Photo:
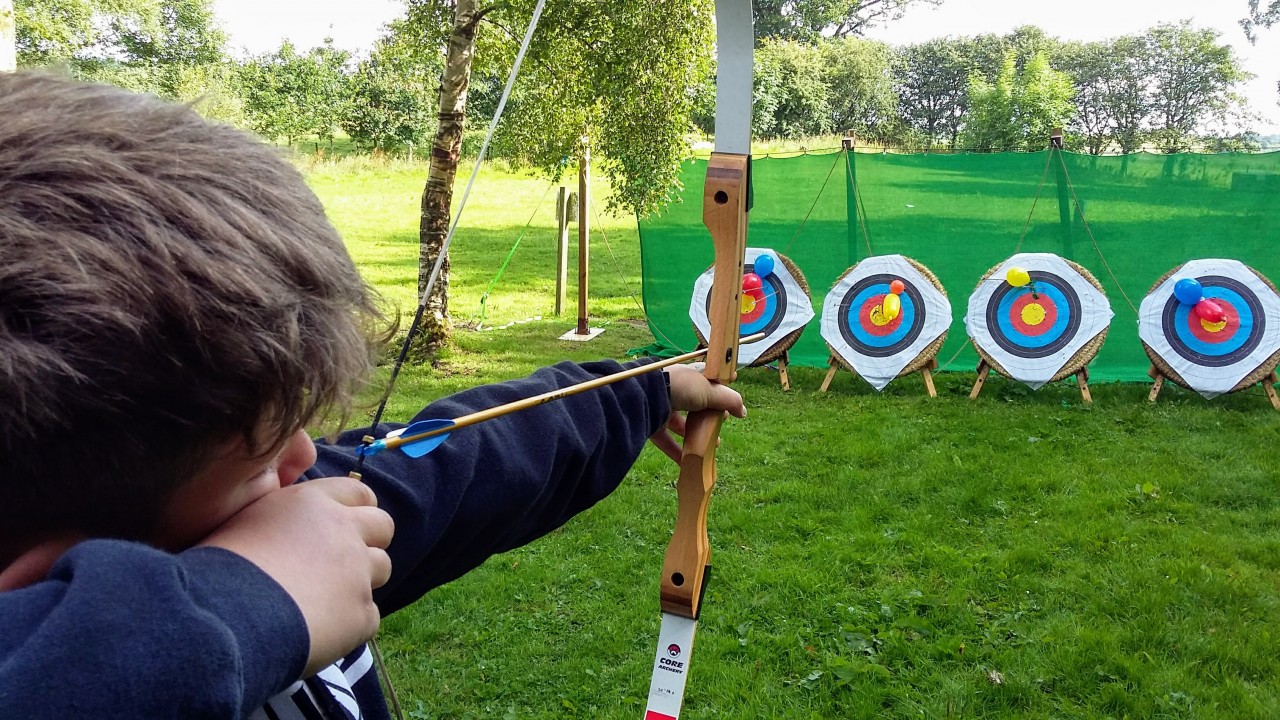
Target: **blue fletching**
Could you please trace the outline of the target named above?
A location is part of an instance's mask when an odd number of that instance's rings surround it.
[[[445,442],[449,436],[449,433],[443,433],[419,441],[405,444],[398,448],[411,458],[419,458],[428,454]],[[430,419],[413,423],[394,434],[406,437],[442,428],[452,427],[455,423],[449,419]]]
[[[362,457],[370,457],[379,453],[386,449],[386,443],[382,440],[378,440],[366,445],[362,445],[356,449],[357,454]]]

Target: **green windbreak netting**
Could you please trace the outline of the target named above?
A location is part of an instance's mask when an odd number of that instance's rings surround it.
[[[1191,259],[1220,257],[1240,260],[1274,281],[1280,281],[1280,153],[1095,156],[1041,153],[925,155],[835,153],[753,161],[754,201],[747,244],[772,249],[791,258],[805,274],[815,315],[790,353],[793,364],[825,367],[829,353],[819,329],[823,297],[840,275],[866,256],[899,253],[921,262],[936,274],[951,298],[953,320],[947,341],[937,357],[946,370],[974,370],[978,360],[962,324],[968,298],[984,274],[1016,252],[1052,252],[1082,265],[1102,284],[1115,313],[1107,339],[1089,370],[1092,380],[1145,380],[1149,364],[1137,335],[1137,307],[1155,282],[1173,268]],[[658,346],[688,349],[698,344],[688,315],[694,281],[713,261],[709,235],[701,223],[701,192],[707,161],[691,161],[684,166],[682,198],[662,215],[640,221],[645,306]]]

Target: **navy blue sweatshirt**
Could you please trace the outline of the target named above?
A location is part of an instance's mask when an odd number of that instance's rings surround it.
[[[95,539],[75,546],[56,562],[45,581],[0,595],[0,718],[304,718],[316,711],[329,718],[388,718],[367,648],[362,647],[312,679],[299,680],[310,646],[305,624],[295,604],[275,582],[248,561],[218,548],[198,548],[171,555],[134,542]],[[495,554],[519,547],[553,530],[614,491],[648,440],[664,423],[671,409],[662,373],[655,372],[458,431],[431,455],[417,459],[387,451],[367,461],[362,475],[397,525],[389,553],[394,568],[389,582],[374,594],[384,616],[413,602],[429,590],[458,577]],[[454,417],[621,370],[616,362],[561,363],[520,380],[472,389],[431,404],[416,419]],[[318,460],[306,477],[343,476],[354,467],[354,452],[366,430],[356,430],[317,446]],[[380,426],[379,437],[400,425]]]

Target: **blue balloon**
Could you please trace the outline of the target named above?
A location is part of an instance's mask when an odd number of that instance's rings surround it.
[[[775,259],[771,254],[763,253],[756,257],[753,264],[755,274],[763,278],[773,273],[775,268]]]
[[[1196,280],[1192,278],[1182,278],[1175,283],[1174,290],[1174,295],[1179,302],[1188,305],[1194,305],[1202,299],[1203,295],[1203,289],[1200,283]]]

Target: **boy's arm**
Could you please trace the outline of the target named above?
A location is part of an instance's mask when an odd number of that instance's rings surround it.
[[[175,555],[125,541],[95,540],[78,544],[57,561],[46,579],[22,589],[0,593],[0,713],[6,717],[181,718],[224,718],[245,716],[300,676],[308,655],[308,630],[300,612],[281,586],[247,560],[217,547],[197,548]]]
[[[460,576],[495,554],[519,547],[555,529],[612,492],[627,473],[649,438],[664,426],[672,409],[663,372],[654,372],[457,431],[443,445],[425,457],[413,459],[399,452],[384,452],[366,461],[362,477],[379,496],[379,506],[392,515],[397,529],[389,551],[393,568],[390,582],[375,595],[384,615],[412,602],[431,589]],[[524,379],[465,391],[432,404],[414,419],[451,418],[623,370],[617,362],[605,361],[585,364],[561,363],[538,371]],[[351,470],[354,448],[364,433],[358,430],[339,437],[334,445],[318,444],[318,464],[309,475],[336,475]]]

